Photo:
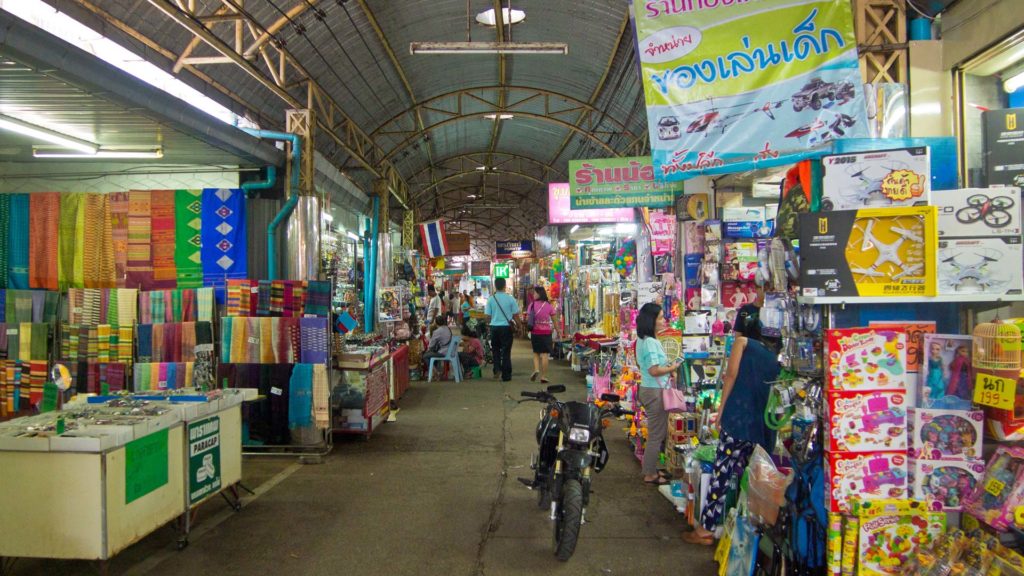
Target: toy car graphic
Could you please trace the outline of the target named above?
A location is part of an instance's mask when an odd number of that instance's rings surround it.
[[[659,140],[674,140],[680,138],[681,134],[680,127],[680,123],[677,117],[673,116],[664,116],[659,119],[658,124],[658,136]]]
[[[812,78],[801,90],[793,94],[791,98],[794,112],[799,112],[808,107],[816,111],[821,109],[825,102],[837,102],[842,105],[854,97],[854,88],[852,83],[846,82],[838,83],[826,82],[820,78]]]

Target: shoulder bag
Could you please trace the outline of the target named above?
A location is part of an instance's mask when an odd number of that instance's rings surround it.
[[[671,380],[667,378],[668,382],[667,386],[662,387],[662,391],[663,407],[666,412],[671,413],[681,413],[687,411],[687,404],[686,397],[683,391],[678,389],[671,384]]]
[[[493,296],[495,304],[499,309],[506,321],[509,327],[514,331],[516,327],[514,320],[507,315],[504,310],[501,304],[497,294]]]

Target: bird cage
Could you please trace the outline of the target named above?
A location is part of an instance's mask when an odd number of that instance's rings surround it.
[[[972,366],[976,369],[991,371],[1019,371],[1021,367],[1021,331],[1017,326],[997,320],[993,323],[982,323],[976,326],[972,334],[973,346]]]

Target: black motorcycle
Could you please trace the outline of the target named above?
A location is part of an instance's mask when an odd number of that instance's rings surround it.
[[[593,472],[600,472],[607,463],[608,453],[602,433],[608,416],[618,416],[634,414],[618,406],[619,396],[605,393],[600,399],[608,403],[604,408],[585,402],[561,402],[553,394],[565,392],[565,386],[551,385],[544,391],[534,392],[522,391],[521,396],[544,404],[536,433],[539,448],[531,464],[534,474],[533,478],[518,478],[521,483],[538,492],[538,506],[549,509],[554,525],[555,554],[560,561],[568,561],[575,549],[581,525],[585,522],[586,507],[588,503]]]

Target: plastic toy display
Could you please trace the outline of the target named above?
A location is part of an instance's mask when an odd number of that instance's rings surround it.
[[[972,406],[974,376],[971,361],[972,338],[965,335],[925,334],[922,350],[922,367],[918,384],[917,407],[951,410],[969,410]]]
[[[971,494],[984,473],[985,467],[983,460],[946,461],[936,461],[911,459],[909,466],[910,480],[913,498],[927,502],[928,508],[934,511],[958,511],[962,509],[964,500]]]
[[[979,188],[939,191],[932,194],[932,204],[938,208],[938,236],[944,238],[1020,237],[1022,233],[1022,206],[1020,189],[1013,187],[1002,188]]]
[[[827,384],[829,390],[865,391],[886,390],[904,391],[907,383],[906,376],[906,334],[900,332],[876,330],[865,328],[827,330]]]
[[[937,266],[938,294],[965,294],[1020,295],[1024,290],[1024,251],[1020,236],[999,238],[993,237],[951,239],[938,241]]]
[[[859,526],[859,560],[857,576],[903,574],[903,568],[918,551],[929,548],[934,540],[946,531],[946,514],[929,512],[924,502],[908,500],[866,501],[858,506]]]
[[[935,333],[937,324],[933,321],[894,322],[878,321],[871,321],[868,325],[871,329],[882,330],[901,331],[907,333],[907,372],[919,372],[923,363],[923,340],[926,335]]]
[[[979,483],[966,501],[964,507],[971,515],[998,530],[1005,531],[1013,524],[1015,508],[1022,503],[1024,495],[1024,448],[1000,446],[987,464],[984,475]]]
[[[848,513],[853,503],[858,500],[905,498],[909,495],[908,472],[908,459],[905,452],[846,453],[835,452],[826,454],[825,481],[828,493],[826,494],[830,511]]]
[[[829,156],[823,157],[824,176],[822,184],[823,190],[821,207],[824,211],[860,209],[870,207],[911,206],[928,204],[930,195],[930,155],[927,147],[910,148]]]
[[[907,449],[907,410],[905,393],[891,391],[870,393],[854,392],[830,392],[828,396],[829,450],[843,452],[868,452],[902,450]]]
[[[909,414],[909,432],[911,440],[910,457],[931,460],[957,460],[981,458],[982,452],[984,413],[980,410],[968,411],[956,410],[912,409]]]
[[[935,295],[935,262],[932,256],[936,252],[935,207],[885,208],[800,215],[801,286],[804,296],[877,296],[894,297]]]

